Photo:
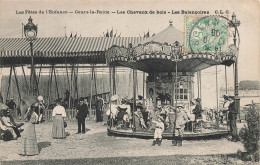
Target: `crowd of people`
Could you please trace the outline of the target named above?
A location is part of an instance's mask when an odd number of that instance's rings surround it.
[[[203,120],[203,111],[200,98],[195,99],[196,103],[190,102],[192,110],[187,108],[184,104],[178,104],[174,107],[168,105],[162,106],[158,106],[151,110],[145,106],[144,101],[142,96],[139,96],[134,110],[133,102],[124,98],[120,100],[120,105],[119,102],[119,96],[115,95],[110,98],[111,106],[106,113],[108,117],[108,126],[120,129],[131,129],[137,131],[152,131],[154,134],[153,146],[157,144],[160,146],[163,138],[163,133],[166,129],[170,129],[173,135],[172,146],[182,146],[182,142],[184,129],[189,127],[189,122],[197,122]],[[22,137],[22,145],[20,155],[35,155],[39,154],[36,137],[35,124],[40,124],[43,120],[43,113],[46,105],[42,96],[38,96],[37,101],[30,105],[25,114],[26,123],[24,126],[24,130],[20,128],[24,123],[16,123],[10,113],[10,109],[15,109],[16,105],[11,98],[8,104],[8,108],[3,111],[0,122],[0,128],[1,138],[4,140],[15,140],[20,137]],[[59,100],[56,100],[55,104],[56,104],[52,111],[53,123],[51,135],[53,139],[62,139],[66,138],[66,134],[65,129],[67,126],[65,119],[67,116],[65,108]],[[229,124],[232,137],[231,140],[236,141],[238,140],[236,124],[236,116],[237,114],[233,96],[224,96],[225,101],[222,109],[223,113],[228,113]],[[89,115],[89,105],[86,98],[80,98],[78,106],[76,107],[77,113],[76,117],[78,124],[78,130],[76,134],[86,134],[85,118]],[[96,100],[96,122],[103,122],[103,106],[105,102],[99,95]],[[219,116],[221,122],[221,115],[217,115]]]
[[[191,101],[189,110],[185,104],[178,104],[176,108],[169,105],[162,106],[158,106],[151,110],[145,106],[142,96],[139,96],[136,102],[136,108],[134,109],[131,101],[123,98],[119,105],[119,96],[115,95],[111,97],[111,108],[106,113],[108,117],[108,123],[110,127],[114,127],[117,129],[131,129],[135,131],[154,131],[154,139],[153,144],[161,144],[162,140],[161,133],[169,129],[173,134],[174,138],[173,145],[177,144],[181,147],[182,138],[184,130],[191,131],[201,131],[203,125],[207,122],[211,123],[214,121],[219,120],[221,125],[225,119],[229,125],[231,131],[232,137],[232,141],[236,141],[238,140],[236,124],[236,118],[237,114],[234,106],[235,105],[233,96],[223,96],[225,101],[222,108],[218,112],[212,108],[208,110],[202,109],[201,102],[200,98],[195,99],[195,102]],[[224,116],[228,116],[227,118]]]

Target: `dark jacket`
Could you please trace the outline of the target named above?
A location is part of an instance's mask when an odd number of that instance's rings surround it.
[[[234,102],[230,103],[228,110],[229,111],[228,116],[229,120],[236,120],[237,116],[237,112],[235,106],[235,102],[233,101]]]
[[[81,104],[83,105],[79,105],[77,108],[78,111],[77,116],[78,120],[80,118],[86,118],[89,113],[89,112],[87,104]]]
[[[196,103],[196,105],[193,111],[193,115],[194,114],[196,119],[197,119],[203,116],[201,115],[202,111],[202,107],[200,103]]]
[[[102,99],[99,99],[97,100],[95,105],[97,110],[102,110],[102,108],[103,104],[104,104]]]

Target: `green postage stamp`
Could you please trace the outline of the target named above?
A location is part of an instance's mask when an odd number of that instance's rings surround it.
[[[228,27],[228,19],[223,16],[204,16],[190,15],[186,15],[185,18],[185,52],[188,53],[195,53],[202,52],[200,53],[214,52],[218,51],[219,52],[223,52],[228,50],[228,34],[229,36]]]

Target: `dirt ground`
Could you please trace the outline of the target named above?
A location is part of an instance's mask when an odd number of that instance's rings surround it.
[[[86,127],[90,130],[85,134],[76,134],[77,130],[77,122],[67,122],[69,126],[65,129],[68,135],[65,139],[52,139],[51,134],[52,126],[52,122],[47,122],[37,125],[36,128],[37,139],[40,151],[40,155],[32,156],[19,156],[19,150],[21,146],[21,139],[5,142],[0,140],[0,160],[3,161],[20,161],[43,160],[60,160],[69,159],[73,160],[90,158],[91,159],[100,158],[101,161],[107,158],[115,157],[116,158],[121,157],[128,158],[135,157],[139,158],[144,157],[187,155],[190,157],[194,156],[217,155],[226,155],[235,154],[239,150],[243,151],[243,145],[239,142],[230,142],[224,138],[211,140],[195,140],[183,141],[183,146],[181,147],[171,146],[171,140],[163,140],[163,141],[161,146],[151,146],[153,140],[145,139],[126,138],[120,137],[108,136],[106,131],[107,127],[104,123],[97,123],[90,121],[86,121]]]

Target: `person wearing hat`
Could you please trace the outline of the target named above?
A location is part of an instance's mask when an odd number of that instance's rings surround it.
[[[55,139],[62,139],[66,137],[64,125],[64,118],[66,118],[66,112],[64,107],[62,106],[61,105],[60,101],[57,101],[52,113],[53,121],[52,133],[52,137]]]
[[[196,104],[194,109],[193,110],[193,114],[195,115],[195,119],[196,121],[202,117],[202,112],[201,99],[200,98],[196,98],[198,99],[194,99],[196,100]]]
[[[174,139],[172,141],[173,146],[182,146],[182,142],[183,136],[185,125],[188,121],[188,117],[185,111],[184,110],[184,106],[182,105],[177,105],[176,116],[175,126],[174,130],[173,134],[174,132]]]
[[[10,98],[10,100],[7,104],[7,106],[10,108],[8,109],[15,110],[16,108],[16,104],[13,99],[14,98]],[[20,116],[21,116],[21,112],[20,109],[17,109],[17,115]]]
[[[104,100],[99,96],[97,96],[96,105],[95,103],[96,109],[96,122],[102,122],[103,120],[103,114],[102,116],[103,110]]]
[[[43,117],[44,111],[46,107],[45,100],[44,102],[43,96],[39,95],[37,98],[37,102],[36,103],[38,104],[38,108],[36,108],[35,112],[36,112],[39,118],[37,123],[42,123],[43,121]]]
[[[17,138],[17,136],[13,128],[12,127],[8,127],[2,124],[2,121],[0,121],[0,135],[1,139],[5,140],[3,141],[8,141],[14,139],[12,140],[16,140]]]
[[[39,153],[36,136],[35,125],[37,123],[38,117],[37,113],[34,111],[38,109],[39,105],[37,102],[34,102],[28,109],[25,115],[26,120],[28,121],[25,125],[24,131],[22,135],[22,147],[20,151],[20,155],[23,156],[28,156],[39,155]]]
[[[78,121],[78,130],[77,134],[83,133],[84,135],[85,133],[85,118],[88,116],[89,112],[87,104],[84,104],[84,98],[81,97],[79,100],[80,102],[78,107],[77,108],[77,115],[76,117]]]
[[[21,137],[20,132],[17,126],[12,122],[11,121],[10,116],[9,118],[10,113],[11,112],[7,109],[3,111],[3,115],[4,115],[1,119],[2,124],[8,128],[12,128],[17,136],[17,138]]]
[[[237,117],[237,113],[235,105],[235,100],[234,96],[229,96],[230,103],[228,107],[228,116],[230,129],[232,138],[231,137],[231,141],[235,141],[235,142],[239,140],[238,138],[237,131],[237,127],[236,123]]]
[[[110,107],[106,113],[106,114],[108,117],[108,125],[112,127],[114,127],[114,126],[116,123],[116,119],[118,112],[118,106],[117,102],[119,98],[118,95],[113,95],[110,100],[111,102],[111,103]]]
[[[162,136],[164,129],[164,120],[162,116],[158,115],[157,115],[155,119],[154,119],[151,121],[155,124],[154,139],[152,145],[153,147],[156,143],[157,144],[160,146],[162,142]]]

